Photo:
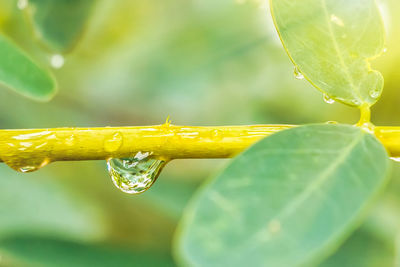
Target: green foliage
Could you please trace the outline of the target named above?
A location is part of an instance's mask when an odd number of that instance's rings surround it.
[[[84,267],[88,266],[105,267],[116,266],[120,267],[127,266],[166,266],[164,267],[174,266],[172,259],[166,254],[154,252],[152,253],[138,249],[131,251],[125,248],[111,247],[95,245],[90,246],[78,243],[48,238],[28,237],[19,237],[7,238],[0,241],[0,249],[4,251],[7,255],[13,256],[19,258],[19,266],[41,266],[45,267],[50,266],[66,267],[73,266],[77,267],[80,266]]]
[[[57,52],[65,52],[71,49],[77,42],[82,33],[93,6],[95,0],[87,0],[83,1],[77,0],[29,0],[29,4],[26,9],[34,30],[39,39],[51,49]]]
[[[37,100],[44,101],[51,99],[54,95],[56,91],[56,83],[52,75],[48,71],[43,68],[19,48],[12,42],[2,35],[0,35],[0,82],[15,91],[23,95]]]
[[[187,211],[181,226],[178,249],[184,262],[191,266],[243,266],[247,264],[251,266],[297,266],[311,263],[321,259],[339,245],[342,240],[355,227],[366,208],[388,180],[389,162],[386,150],[375,137],[356,127],[341,125],[329,125],[324,124],[298,127],[280,132],[264,139],[233,160],[225,171],[203,189]]]
[[[378,8],[374,0],[305,0],[301,1],[285,0],[271,0],[271,8],[279,34],[286,49],[293,62],[308,80],[331,98],[352,106],[371,105],[375,103],[381,94],[383,87],[383,78],[380,73],[371,69],[369,60],[381,54],[384,49],[384,29]]]
[[[158,123],[169,114],[178,124],[291,123],[305,123],[330,120],[353,123],[356,118],[344,105],[325,105],[316,90],[307,90],[308,84],[296,81],[291,74],[292,66],[280,44],[276,42],[272,23],[265,21],[266,13],[250,1],[214,0],[129,1],[121,0],[72,1],[32,0],[23,11],[17,9],[14,0],[0,1],[0,29],[28,52],[28,56],[7,39],[0,42],[0,71],[2,83],[32,98],[47,101],[54,93],[54,79],[40,66],[49,62],[49,53],[68,53],[67,64],[56,73],[61,92],[56,101],[41,105],[1,90],[0,121],[2,128],[74,126],[131,125]],[[245,265],[284,260],[292,262],[322,259],[338,247],[357,225],[362,212],[385,181],[383,170],[378,174],[374,164],[387,164],[387,156],[374,138],[354,128],[328,125],[338,135],[315,147],[316,154],[289,155],[288,160],[270,155],[262,148],[252,154],[260,144],[271,144],[280,139],[276,147],[293,151],[294,140],[277,136],[266,139],[233,161],[225,172],[205,185],[186,212],[180,233],[176,238],[179,245],[176,252],[183,261],[207,266],[218,261],[245,261]],[[171,162],[149,192],[137,198],[122,195],[114,189],[101,165],[86,163],[60,163],[34,174],[20,176],[5,170],[0,170],[0,265],[79,266],[125,266],[171,266],[170,240],[183,208],[198,184],[215,169],[215,161],[206,163],[197,160]],[[368,61],[382,52],[384,43],[382,23],[374,1],[348,0],[273,0],[271,6],[279,33],[291,59],[309,81],[332,98],[352,106],[371,105],[380,97],[383,81],[379,73],[371,70]],[[320,266],[391,266],[395,251],[391,245],[399,228],[400,187],[391,185],[372,211],[364,226],[354,234]],[[397,65],[400,60],[398,29],[400,5],[397,0],[388,0],[390,16],[385,16],[393,25],[386,54],[379,63],[386,79],[388,99],[399,99]],[[351,133],[362,138],[332,176],[319,185],[315,175],[335,160],[346,156],[341,149],[352,141]],[[375,119],[381,123],[398,124],[396,105],[383,104],[376,107]],[[273,221],[274,213],[285,208],[285,201],[291,201],[296,208],[284,218]],[[320,133],[310,132],[307,138],[297,138],[298,147],[320,140]],[[317,189],[301,202],[293,202],[295,194],[305,191],[317,183]],[[277,231],[269,243],[260,241],[268,230]],[[289,232],[296,237],[293,243],[278,234]],[[222,204],[213,194],[219,194],[232,202]],[[374,145],[377,152],[368,154],[361,149]],[[15,51],[25,59],[7,60]],[[243,242],[249,242],[252,235],[257,240],[245,247]],[[106,246],[92,244],[100,238]],[[293,169],[290,162],[304,162]],[[29,23],[24,20],[22,14],[27,16]],[[32,28],[37,38],[32,38]]]
[[[104,227],[100,221],[101,217],[89,205],[73,199],[73,197],[66,193],[61,186],[57,185],[54,181],[35,181],[39,174],[33,174],[26,177],[22,177],[5,166],[1,166],[0,170],[0,174],[3,179],[0,179],[0,212],[1,216],[0,225],[0,239],[4,237],[22,233],[32,233],[56,236],[82,241],[99,239],[103,235]]]

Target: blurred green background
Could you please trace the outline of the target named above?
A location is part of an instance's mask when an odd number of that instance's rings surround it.
[[[340,104],[326,105],[321,94],[305,81],[295,79],[291,62],[283,49],[273,26],[266,0],[170,0],[162,1],[152,0],[32,1],[35,11],[31,13],[18,9],[16,0],[0,0],[0,30],[25,50],[43,66],[51,69],[50,60],[53,55],[62,53],[66,62],[62,68],[53,70],[59,84],[59,92],[53,100],[47,103],[39,103],[20,96],[5,88],[0,88],[0,129],[61,127],[130,126],[163,123],[169,114],[174,125],[189,125],[301,124],[330,121],[354,124],[358,118],[358,111]],[[171,245],[175,228],[186,204],[199,185],[223,167],[227,160],[182,160],[169,163],[153,187],[144,194],[137,196],[126,195],[114,188],[106,170],[105,162],[57,162],[33,174],[16,173],[3,164],[0,165],[0,266],[175,266],[171,254]],[[400,168],[395,166],[392,184],[378,203],[365,223],[324,266],[392,266],[395,260],[396,238],[400,224]],[[387,29],[387,52],[372,64],[383,73],[386,85],[381,99],[373,109],[373,122],[378,125],[400,125],[400,76],[398,72],[400,68],[400,2],[396,0],[380,1]],[[64,31],[74,33],[65,40],[59,33]],[[68,13],[74,11],[77,16],[71,23]],[[45,34],[47,30],[56,37],[55,41]]]

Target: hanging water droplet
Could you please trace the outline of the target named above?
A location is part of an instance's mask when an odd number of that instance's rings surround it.
[[[51,66],[55,69],[59,69],[62,68],[65,62],[65,60],[63,56],[59,54],[56,54],[51,57],[50,62]]]
[[[326,94],[324,94],[323,97],[324,100],[327,104],[331,104],[335,103],[335,100],[331,98]]]
[[[117,132],[105,139],[104,144],[104,150],[107,152],[114,152],[118,150],[122,145],[123,141],[123,137],[121,133],[119,132]]]
[[[45,130],[46,131],[40,131],[27,134],[19,134],[11,137],[10,141],[5,143],[6,148],[1,155],[2,160],[10,167],[15,170],[23,173],[35,171],[45,166],[50,163],[52,147],[57,138],[54,132]],[[32,157],[32,153],[36,153],[34,157]]]
[[[400,162],[400,157],[390,157],[390,159],[396,162]]]
[[[25,9],[28,5],[28,3],[29,5],[28,0],[18,0],[17,3],[17,8],[21,10]]]
[[[378,90],[371,90],[369,93],[370,97],[374,99],[378,98],[379,97],[381,92]]]
[[[296,79],[300,80],[304,79],[304,76],[301,72],[297,66],[295,66],[294,69],[294,75]]]
[[[151,153],[147,152],[146,153],[138,152],[134,157],[123,159],[114,158],[107,160],[107,165],[108,171],[115,186],[122,191],[129,194],[139,194],[149,189],[154,183],[164,166],[166,165],[167,161],[165,160],[150,156]]]

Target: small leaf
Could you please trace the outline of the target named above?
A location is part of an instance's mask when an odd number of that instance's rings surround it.
[[[368,205],[387,182],[390,163],[386,150],[375,137],[354,126],[324,124],[299,127],[283,131],[266,138],[256,144],[233,160],[226,170],[202,190],[186,212],[179,231],[177,247],[182,261],[188,266],[294,266],[310,264],[319,261],[337,247],[345,236],[356,227]]]
[[[25,96],[41,101],[46,101],[51,99],[56,92],[56,83],[52,75],[46,70],[42,68],[32,59],[13,43],[5,37],[0,34],[0,82],[15,91]]]
[[[93,5],[94,1],[90,0],[81,1],[79,0],[29,0],[29,5],[26,9],[37,36],[51,49],[61,53],[71,49],[77,42],[81,36]]]
[[[301,72],[313,85],[333,99],[352,106],[360,106],[364,104],[373,105],[380,96],[383,88],[383,78],[380,73],[371,69],[369,60],[383,53],[385,40],[383,23],[377,6],[374,0],[271,0],[271,9],[277,29],[287,52],[295,65]]]

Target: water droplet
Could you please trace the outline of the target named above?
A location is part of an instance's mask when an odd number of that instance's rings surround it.
[[[367,122],[363,123],[361,126],[360,124],[361,129],[365,131],[366,132],[371,133],[369,134],[374,134],[375,130],[375,125],[370,122]]]
[[[297,66],[295,67],[294,68],[294,75],[296,79],[300,80],[304,79],[304,76],[301,72]]]
[[[123,137],[121,133],[119,132],[117,132],[105,139],[104,144],[104,150],[107,152],[114,152],[118,150],[122,145],[123,141]]]
[[[350,102],[354,104],[352,105],[359,106],[360,106],[361,102],[358,100],[354,99]]]
[[[335,103],[335,100],[331,98],[326,94],[324,94],[323,97],[324,100],[327,104],[331,104]]]
[[[336,121],[327,121],[326,124],[338,124],[338,122]]]
[[[167,162],[166,160],[151,156],[151,152],[138,152],[134,157],[122,159],[114,158],[107,160],[107,167],[111,178],[115,186],[122,191],[129,194],[139,194],[149,189],[153,184]]]
[[[370,97],[374,99],[378,98],[379,97],[381,93],[380,90],[371,90],[369,93]]]
[[[6,148],[1,155],[2,160],[10,167],[15,170],[21,172],[31,172],[39,169],[50,163],[53,144],[56,140],[56,135],[51,131],[42,131],[26,134],[20,134],[11,137],[10,141],[5,143]],[[31,156],[33,152],[36,156]]]
[[[386,46],[383,50],[383,53],[386,53],[387,52],[387,48]]]
[[[58,69],[62,68],[65,62],[65,60],[63,56],[59,54],[56,54],[52,56],[50,60],[50,63],[53,68]]]
[[[400,157],[390,157],[390,159],[396,162],[400,162]]]
[[[17,3],[17,8],[21,10],[25,9],[28,5],[29,4],[28,0],[18,0]]]

